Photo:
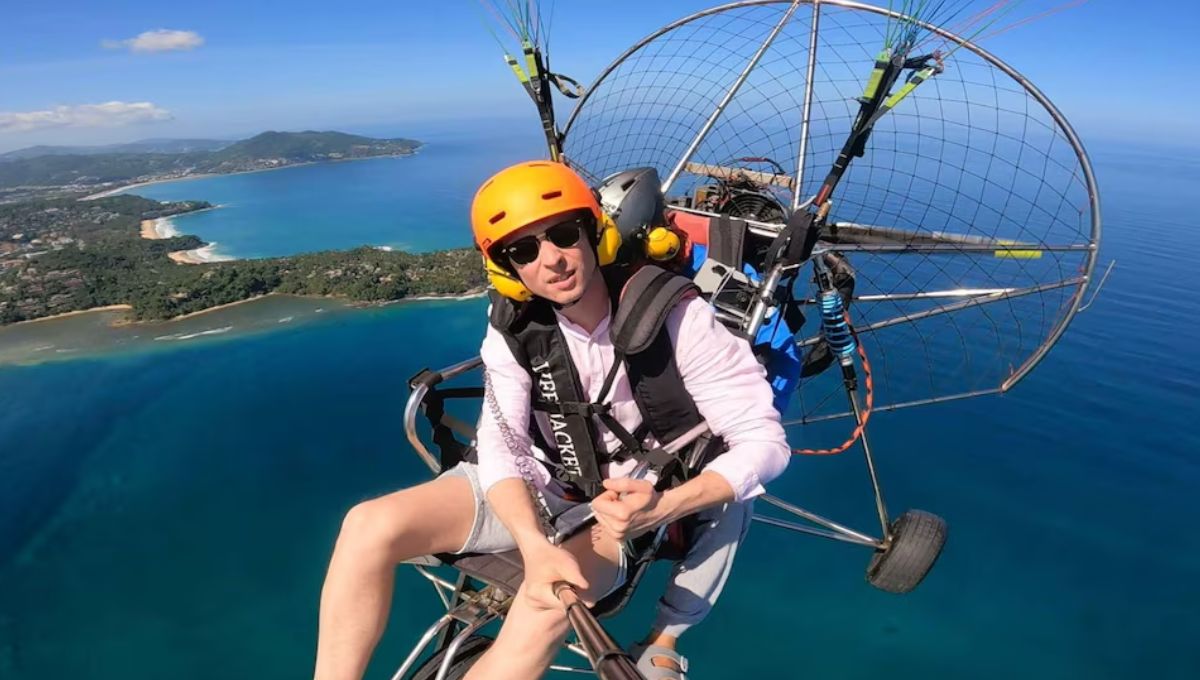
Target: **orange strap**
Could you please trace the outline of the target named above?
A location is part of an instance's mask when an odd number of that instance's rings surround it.
[[[856,426],[847,440],[837,447],[829,449],[793,449],[793,454],[800,455],[836,455],[848,450],[861,436],[869,420],[873,406],[873,380],[869,360],[862,343],[858,338],[857,333],[854,329],[847,312],[845,317],[847,325],[856,341],[858,354],[862,362],[866,394],[866,402],[861,421]]]

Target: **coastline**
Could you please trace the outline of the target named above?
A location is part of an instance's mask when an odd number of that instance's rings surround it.
[[[352,301],[336,296],[299,295],[273,292],[227,303],[166,319],[134,320],[127,317],[116,320],[110,325],[114,326],[162,324],[189,319],[252,302],[283,296],[313,300],[330,300],[345,303],[348,308],[362,308],[383,307],[410,302],[433,301],[462,301],[480,298],[487,294],[487,289],[483,288],[460,294],[435,294],[407,297],[394,300],[372,302],[368,301]],[[130,312],[134,309],[128,304],[115,304],[61,313],[17,322],[0,326],[0,329],[32,324],[89,314],[115,311]]]
[[[33,319],[24,320],[2,326],[0,328],[12,327],[35,324],[42,322],[67,318],[87,314],[104,312],[109,311],[123,311],[128,312],[133,310],[132,305],[126,304],[116,304],[90,308],[82,310],[76,310]]]
[[[487,295],[487,288],[484,287],[477,290],[473,290],[460,294],[435,294],[407,297],[397,300],[380,303],[382,305],[395,304],[407,302],[449,300],[465,300],[476,299]]]
[[[179,234],[169,217],[153,219],[145,219],[141,221],[140,228],[140,235],[142,239],[159,240],[166,239],[181,235]]]
[[[403,158],[416,155],[420,147],[408,153],[400,154],[388,154],[358,158],[334,159],[293,163],[277,167],[222,173],[203,173],[173,177],[166,177],[141,181],[102,191],[82,197],[76,200],[85,201],[103,198],[119,194],[135,188],[170,182],[176,182],[218,177],[268,172],[300,167],[330,163],[354,162],[384,158]]]
[[[159,240],[180,236],[181,232],[175,226],[173,218],[182,215],[188,215],[216,209],[224,206],[219,205],[170,216],[153,219],[143,219],[140,224],[140,237],[144,239]],[[168,253],[168,257],[177,264],[203,264],[213,262],[229,261],[236,258],[217,253],[216,249],[217,243],[213,242],[195,249],[175,251]]]
[[[235,258],[217,253],[216,250],[217,242],[213,242],[201,247],[189,250],[175,251],[168,253],[168,257],[177,264],[193,265],[235,260]]]
[[[255,296],[241,300],[223,304],[197,311],[177,316],[171,318],[160,322],[161,323],[173,322],[196,317],[223,309],[227,309],[232,307],[278,295],[278,293],[267,293],[269,294]],[[295,296],[298,297],[312,297],[318,300],[317,296]],[[133,323],[153,323],[151,322],[130,322]]]

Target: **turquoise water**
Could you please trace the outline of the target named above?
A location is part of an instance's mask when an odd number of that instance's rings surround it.
[[[414,156],[318,164],[240,175],[220,176],[137,187],[129,192],[159,200],[206,200],[221,208],[175,218],[174,223],[179,232],[196,234],[215,245],[217,254],[240,258],[256,258],[361,246],[389,247],[400,250],[419,251],[471,245],[466,229],[446,230],[447,225],[466,225],[471,197],[480,183],[503,165],[538,156],[538,147],[528,137],[480,134],[470,137],[432,134],[420,136],[427,143]]]
[[[1200,331],[1195,262],[1200,236],[1191,203],[1200,163],[1136,149],[1093,149],[1105,202],[1104,258],[1119,262],[1100,298],[1026,381],[1006,396],[951,403],[872,418],[873,439],[891,509],[924,508],[946,517],[952,532],[944,554],[928,580],[906,597],[877,592],[863,581],[865,550],[755,526],[716,613],[683,640],[696,678],[760,677],[1199,678],[1200,538],[1194,530],[1200,471],[1194,413],[1200,398]],[[408,377],[424,366],[445,365],[471,354],[483,334],[483,300],[403,305],[316,315],[241,335],[238,319],[228,333],[47,363],[0,368],[0,678],[297,678],[310,674],[320,583],[342,513],[352,503],[426,478],[404,440],[400,416]],[[870,497],[860,457],[797,458],[771,491],[856,526],[872,527]],[[369,677],[387,678],[441,605],[422,578],[400,571],[391,622]],[[221,183],[280,181],[323,167],[329,200],[360,179],[358,168],[402,166],[413,158],[332,165],[226,178]],[[640,633],[654,595],[648,587],[612,627],[622,641]],[[797,443],[822,444],[841,438],[844,424],[831,424],[797,433]],[[448,241],[463,237],[458,221],[437,223]]]

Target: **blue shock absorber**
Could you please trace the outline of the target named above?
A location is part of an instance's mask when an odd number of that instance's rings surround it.
[[[823,335],[832,352],[839,357],[840,361],[844,364],[851,361],[856,347],[856,341],[850,330],[845,318],[845,311],[842,297],[835,289],[820,292],[819,301]]]

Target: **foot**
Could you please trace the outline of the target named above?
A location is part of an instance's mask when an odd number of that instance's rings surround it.
[[[686,672],[688,668],[687,658],[681,655],[672,647],[650,644],[640,643],[631,649],[631,656],[635,659],[638,669],[647,680],[687,680]]]

